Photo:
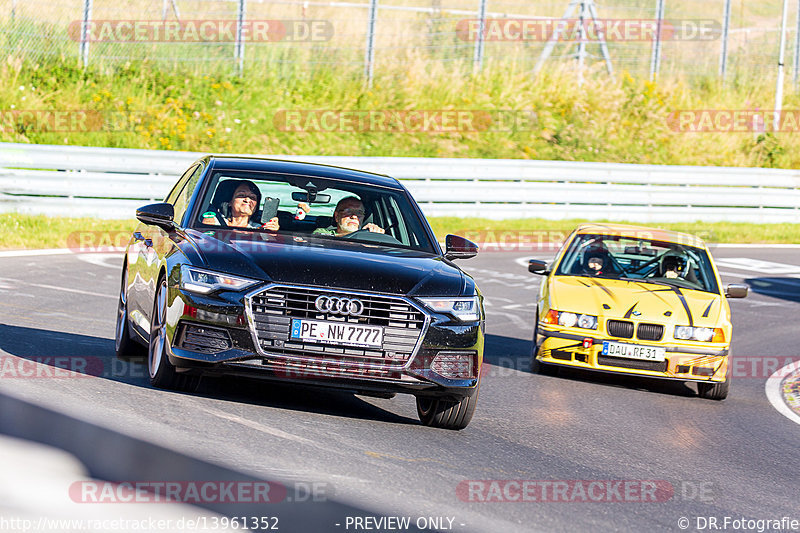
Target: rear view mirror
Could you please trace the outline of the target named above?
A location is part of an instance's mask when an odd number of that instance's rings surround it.
[[[749,289],[748,285],[740,284],[730,284],[726,286],[725,294],[727,298],[745,298],[748,294]]]
[[[300,202],[305,202],[310,204],[315,203],[322,204],[326,204],[330,203],[331,199],[331,194],[324,194],[313,192],[293,192],[291,196],[293,201]]]
[[[550,272],[547,268],[547,264],[545,261],[534,259],[529,260],[528,269],[529,272],[540,275],[546,275]]]
[[[449,234],[446,237],[446,250],[445,257],[448,259],[467,259],[473,257],[478,253],[479,249],[478,245],[460,236]]]

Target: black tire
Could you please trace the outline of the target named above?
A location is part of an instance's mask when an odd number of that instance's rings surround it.
[[[540,361],[532,354],[531,361],[531,373],[554,377],[558,375],[559,369],[557,366],[546,363]]]
[[[127,265],[125,264],[122,271],[120,293],[118,303],[115,332],[115,354],[118,359],[123,360],[143,359],[146,353],[143,346],[131,337],[129,320],[127,310],[127,295],[126,291],[127,281]]]
[[[730,387],[730,376],[727,376],[724,382],[710,383],[698,383],[698,394],[701,398],[720,401],[726,399],[729,393]]]
[[[154,304],[153,313],[151,317],[151,325],[147,359],[150,381],[153,386],[160,388],[189,392],[194,392],[199,384],[199,377],[176,372],[175,368],[169,361],[167,356],[168,342],[166,331],[166,312],[167,286],[166,279],[162,276],[158,281]]]
[[[455,401],[436,398],[424,397],[417,397],[416,400],[418,416],[423,425],[442,429],[455,430],[460,430],[466,428],[469,424],[474,414],[478,398],[478,391],[472,396],[463,398],[459,401]]]

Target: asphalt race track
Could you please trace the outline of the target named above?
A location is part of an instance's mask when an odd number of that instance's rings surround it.
[[[746,281],[752,289],[747,300],[730,300],[734,321],[733,358],[743,358],[726,402],[698,399],[694,385],[571,372],[553,378],[528,373],[534,303],[540,278],[526,272],[524,258],[549,258],[551,253],[485,252],[460,264],[474,275],[487,300],[486,366],[476,415],[467,430],[456,432],[420,427],[411,395],[385,400],[308,388],[237,381],[204,381],[196,395],[152,389],[144,365],[115,361],[113,336],[121,256],[100,254],[0,257],[0,357],[4,365],[19,358],[47,366],[56,357],[86,358],[91,363],[82,379],[46,375],[28,378],[10,375],[14,366],[2,366],[1,391],[253,476],[292,482],[317,483],[326,496],[353,505],[371,516],[410,517],[411,523],[445,531],[709,531],[712,517],[729,531],[746,531],[747,520],[800,519],[797,473],[800,462],[800,426],[777,412],[765,396],[765,382],[773,371],[800,358],[797,336],[800,311],[800,247],[719,247],[712,249],[725,283]],[[595,482],[616,483],[622,497],[610,502],[588,501],[572,491]],[[561,481],[569,482],[570,493],[536,492],[537,501],[497,501],[522,499],[514,482],[527,480],[552,489]],[[389,522],[367,522],[331,523],[328,531],[404,531]],[[654,502],[636,491],[645,480],[660,488]],[[279,531],[303,531],[302,524],[283,523]]]

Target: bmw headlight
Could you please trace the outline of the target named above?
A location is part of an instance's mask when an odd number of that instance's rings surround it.
[[[451,298],[419,298],[420,302],[433,311],[439,313],[447,314],[463,322],[472,322],[480,319],[479,297],[478,296]]]
[[[593,330],[597,329],[597,317],[593,315],[559,311],[551,309],[545,317],[544,322],[548,324],[557,324],[566,327],[576,327],[584,329],[589,329]]]
[[[725,342],[724,331],[720,328],[697,327],[689,326],[675,326],[674,338],[680,340],[693,340],[703,342]]]
[[[202,294],[208,294],[220,289],[238,291],[259,283],[259,281],[251,279],[238,277],[188,266],[185,265],[181,267],[181,288],[187,291]]]

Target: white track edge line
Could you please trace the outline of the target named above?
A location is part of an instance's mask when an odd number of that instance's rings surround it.
[[[778,370],[769,377],[765,384],[765,392],[768,399],[774,408],[781,414],[797,424],[800,424],[800,416],[789,407],[784,400],[781,386],[785,377],[796,371],[800,370],[800,359]]]

